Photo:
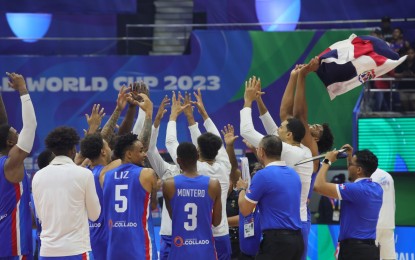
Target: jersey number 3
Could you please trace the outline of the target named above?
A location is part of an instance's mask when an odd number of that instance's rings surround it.
[[[186,203],[184,207],[184,211],[188,213],[187,218],[189,221],[184,222],[184,228],[188,231],[194,231],[197,227],[197,205],[194,203]]]

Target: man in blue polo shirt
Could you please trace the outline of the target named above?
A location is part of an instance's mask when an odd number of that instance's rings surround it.
[[[259,252],[256,259],[301,259],[304,247],[301,231],[302,225],[299,212],[301,191],[301,183],[300,178],[294,170],[286,165],[284,161],[280,161],[282,147],[282,143],[280,138],[274,135],[267,135],[260,141],[257,153],[259,161],[266,167],[257,172],[253,179],[249,190],[242,189],[239,195],[238,201],[240,213],[245,216],[251,213],[257,204],[260,214],[260,223],[263,236]],[[247,234],[253,234],[255,228],[249,223],[244,226],[244,232]]]
[[[353,156],[353,148],[349,145],[345,145],[341,148],[346,148],[348,155],[348,163],[349,179],[352,183],[338,184],[330,183],[326,181],[326,174],[332,162],[336,161],[338,152],[334,151],[327,153],[316,179],[314,190],[324,196],[342,200],[342,213],[340,217],[340,230],[339,239],[340,245],[339,260],[351,259],[356,260],[360,259],[364,260],[379,259],[379,248],[375,245],[376,233],[376,227],[382,202],[383,191],[381,186],[370,179],[373,172],[377,169],[378,163],[378,159],[373,153],[368,150],[357,151]]]

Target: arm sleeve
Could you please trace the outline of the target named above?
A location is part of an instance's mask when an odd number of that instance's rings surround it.
[[[96,221],[100,215],[101,209],[98,197],[96,191],[93,175],[89,170],[86,175],[88,175],[85,194],[86,194],[85,198],[86,202],[86,206],[88,218],[92,221]]]
[[[357,201],[362,198],[360,195],[359,189],[356,184],[357,183],[345,183],[341,184],[337,184],[336,187],[339,197],[340,200],[353,201]]]
[[[278,127],[274,120],[272,118],[269,112],[267,111],[266,113],[261,116],[260,117],[260,118],[267,133],[267,134],[271,135],[275,135],[278,136],[278,130],[277,132]]]
[[[255,204],[256,205],[263,195],[266,189],[265,184],[267,183],[265,182],[264,182],[262,174],[261,174],[258,172],[254,177],[249,188],[246,192],[245,198],[250,202]]]
[[[17,143],[17,147],[26,152],[26,153],[30,153],[33,147],[33,146],[37,124],[34,108],[31,100],[29,94],[21,95],[22,111],[22,115],[23,127],[20,133]]]
[[[152,126],[152,131],[149,148],[147,155],[149,161],[152,167],[156,173],[161,179],[166,172],[168,168],[169,164],[163,160],[157,149],[156,144],[159,131],[159,128],[154,128],[156,127]]]
[[[240,112],[240,130],[241,136],[245,139],[255,147],[258,147],[260,142],[263,137],[263,135],[256,131],[254,128],[252,120],[252,109],[248,107],[244,107]]]
[[[229,170],[229,172],[230,174],[231,166],[229,158],[229,157],[223,144],[222,145],[220,149],[219,148],[218,154],[215,159],[219,162],[223,163],[225,167]],[[221,138],[219,131],[214,123],[211,119],[212,118],[209,118],[205,120],[204,125],[205,129],[209,132]]]
[[[140,134],[142,129],[143,129],[145,118],[145,112],[140,108],[139,107],[137,119],[133,127],[133,134],[141,135]]]
[[[179,144],[177,138],[177,134],[176,121],[169,121],[167,126],[166,137],[166,147],[174,163],[177,165],[177,148]]]
[[[196,124],[194,124],[188,127],[190,132],[192,143],[197,147],[198,147],[197,140],[197,139],[201,134],[200,130],[198,126],[198,125],[197,121]]]

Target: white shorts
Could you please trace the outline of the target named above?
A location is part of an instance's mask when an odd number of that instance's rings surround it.
[[[394,234],[394,229],[377,229],[376,232],[376,243],[380,245],[380,255],[381,259],[396,259],[395,243]]]

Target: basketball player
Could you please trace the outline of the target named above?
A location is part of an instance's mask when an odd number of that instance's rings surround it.
[[[94,176],[95,186],[101,208],[103,208],[103,192],[99,182],[99,178],[101,171],[111,160],[111,150],[108,144],[99,133],[95,133],[86,136],[81,142],[81,152],[82,156],[89,159],[91,163],[87,168],[91,170]],[[97,221],[89,221],[91,249],[95,260],[106,260],[107,240],[108,240],[103,211],[102,210]]]
[[[222,217],[221,190],[219,181],[206,176],[200,175],[197,172],[198,151],[192,143],[185,142],[180,144],[177,149],[177,161],[184,174],[169,179],[164,182],[163,191],[167,209],[172,220],[172,244],[169,259],[180,259],[180,257],[192,256],[194,258],[199,260],[206,259],[206,260],[217,259],[212,230],[211,225],[216,226],[220,224]]]
[[[142,144],[135,134],[129,133],[119,137],[115,145],[114,153],[117,158],[121,158],[121,165],[111,170],[102,172],[100,178],[101,185],[103,186],[104,218],[108,226],[108,238],[107,259],[157,259],[152,250],[155,245],[151,236],[149,221],[151,215],[150,206],[150,194],[156,190],[157,182],[154,170],[137,166],[143,164],[146,157],[146,153]]]
[[[1,98],[0,101],[1,113],[0,138],[0,259],[22,259],[31,256],[32,252],[32,226],[30,204],[30,194],[28,180],[24,167],[24,159],[30,154],[33,145],[37,123],[34,108],[27,90],[24,79],[21,75],[13,73],[7,73],[9,80],[9,86],[19,92],[22,106],[22,115],[23,127],[19,135],[15,129],[7,124],[7,115]]]

